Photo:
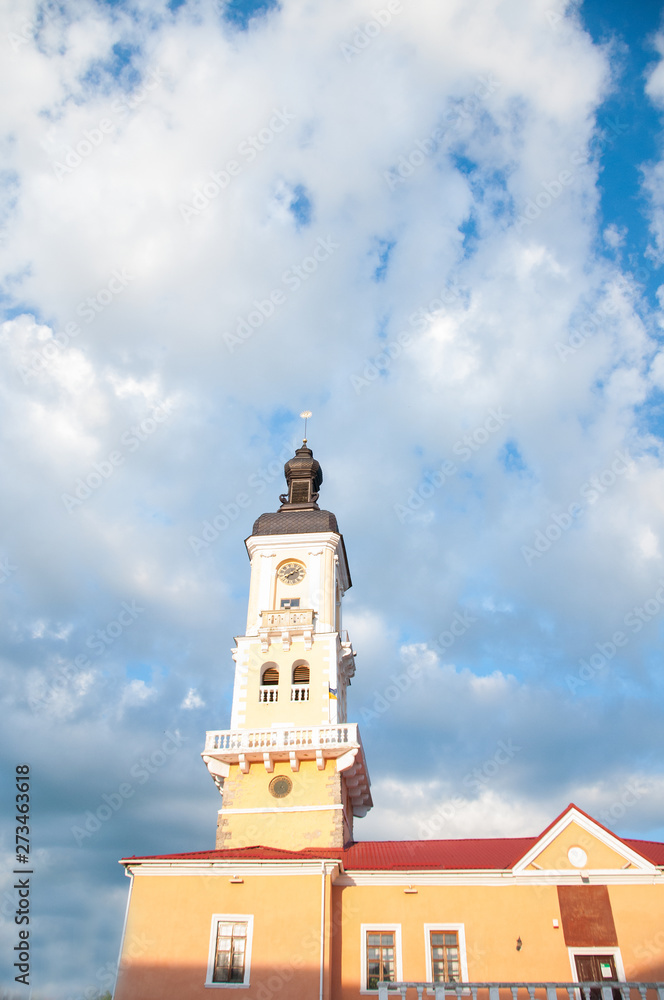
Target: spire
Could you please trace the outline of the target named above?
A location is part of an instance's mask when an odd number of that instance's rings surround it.
[[[332,532],[339,533],[336,517],[333,513],[320,509],[317,503],[320,488],[323,481],[323,472],[311,449],[307,446],[306,421],[311,415],[311,411],[303,411],[300,415],[305,421],[303,444],[291,459],[285,463],[284,470],[288,491],[279,497],[281,505],[277,512],[263,514],[254,522],[252,536],[271,534],[298,534],[320,532]]]
[[[295,451],[295,456],[284,465],[284,472],[288,487],[288,493],[280,496],[280,500],[282,504],[281,510],[296,508],[318,510],[317,502],[320,487],[323,481],[323,474],[319,462],[314,459],[312,450],[307,447],[305,438],[301,447]]]

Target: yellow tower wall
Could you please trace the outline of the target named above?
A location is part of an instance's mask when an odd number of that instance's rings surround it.
[[[216,848],[236,848],[259,845],[289,850],[299,850],[306,847],[318,848],[339,848],[350,839],[349,823],[344,821],[343,775],[337,772],[334,759],[327,759],[323,771],[318,768],[316,761],[302,761],[298,772],[292,772],[289,762],[275,762],[274,771],[268,772],[262,764],[252,764],[247,773],[242,773],[238,765],[231,765],[229,776],[224,781],[223,806],[219,813]],[[276,798],[269,791],[270,782],[279,775],[286,775],[292,782],[292,792],[282,799]],[[252,810],[245,812],[237,812],[233,810]]]
[[[238,693],[238,709],[236,723],[238,727],[250,729],[271,728],[274,724],[297,726],[321,726],[330,722],[329,691],[330,679],[336,677],[337,634],[318,635],[308,650],[303,640],[296,638],[291,644],[289,650],[285,651],[281,643],[272,642],[267,652],[262,652],[259,640],[241,644],[242,654],[238,665],[242,672]],[[298,661],[305,661],[310,669],[309,699],[304,701],[292,701],[291,696],[293,666]],[[267,663],[274,663],[279,670],[278,701],[263,702],[259,700],[262,672]]]

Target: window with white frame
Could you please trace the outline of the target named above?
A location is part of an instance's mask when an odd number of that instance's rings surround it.
[[[392,982],[402,981],[401,924],[361,924],[362,969],[361,974],[361,991],[375,993],[378,989],[377,983],[381,981]]]
[[[250,968],[253,927],[253,916],[244,914],[214,914],[212,919],[206,987],[224,987],[229,988],[246,987],[250,986]]]
[[[426,959],[426,974],[428,982],[459,982],[468,981],[468,974],[464,924],[454,923],[424,924]]]

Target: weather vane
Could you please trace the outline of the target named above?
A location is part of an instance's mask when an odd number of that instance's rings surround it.
[[[307,438],[306,436],[307,432],[306,427],[307,429],[307,419],[311,417],[312,415],[311,411],[306,410],[300,413],[300,417],[304,419],[305,422],[304,427],[304,433],[303,444],[307,444]]]

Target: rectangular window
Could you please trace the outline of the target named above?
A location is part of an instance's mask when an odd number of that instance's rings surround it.
[[[214,914],[212,920],[207,980],[205,985],[209,987],[249,987],[249,978],[253,919],[252,915],[232,914]]]
[[[367,932],[367,988],[373,990],[377,989],[379,981],[395,982],[395,936],[393,932]]]
[[[215,965],[213,975],[213,982],[226,983],[230,982],[239,983],[243,982],[244,978],[247,926],[246,922],[232,922],[218,921]]]
[[[437,982],[460,982],[460,965],[458,935],[456,931],[430,931],[430,938],[432,981]]]
[[[293,598],[289,599],[281,599],[280,604],[281,609],[300,608],[300,599],[298,598],[296,599]]]
[[[466,952],[465,927],[463,923],[440,922],[424,924],[424,935],[427,982],[467,982],[469,978]]]
[[[401,936],[401,928],[399,924],[365,924],[361,925],[362,945],[361,992],[377,992],[379,981],[392,982],[402,981]]]
[[[291,485],[291,490],[290,503],[304,503],[309,501],[309,480],[294,480]]]

